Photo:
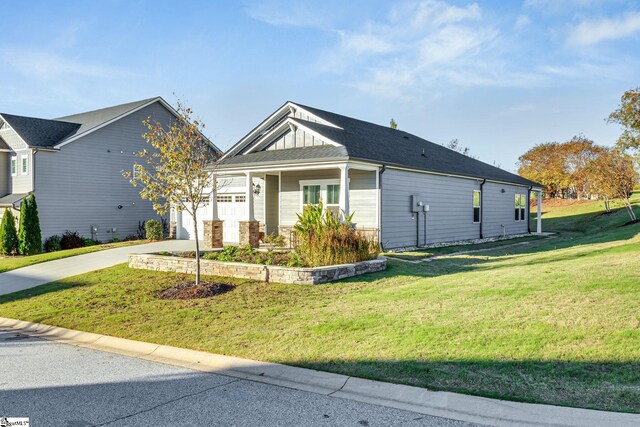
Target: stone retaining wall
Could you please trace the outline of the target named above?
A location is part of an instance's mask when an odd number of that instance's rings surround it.
[[[207,260],[201,259],[201,275],[242,278],[269,282],[299,284],[320,284],[368,273],[386,270],[387,261],[385,257],[378,257],[378,259],[356,263],[321,267],[306,268],[290,267]],[[187,258],[154,254],[129,254],[129,267],[139,269],[195,274],[196,263],[194,258]]]

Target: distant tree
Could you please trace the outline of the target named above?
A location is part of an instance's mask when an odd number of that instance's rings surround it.
[[[448,143],[444,145],[445,147],[469,157],[473,158],[477,158],[476,157],[471,155],[470,152],[471,151],[470,147],[466,146],[462,146],[457,138],[452,140]]]
[[[568,174],[569,186],[578,198],[582,198],[585,193],[589,193],[591,173],[587,170],[587,165],[599,155],[603,151],[603,147],[597,145],[592,141],[582,135],[578,135],[561,145],[562,151],[561,155],[564,159],[565,163],[565,169]]]
[[[519,157],[518,163],[519,165],[518,174],[526,178],[539,183],[545,187],[545,195],[552,198],[565,195],[565,190],[569,185],[569,175],[566,169],[565,157],[560,143],[554,142],[548,142],[537,145]]]
[[[398,125],[396,121],[392,118],[391,117],[390,124],[390,128],[398,130],[396,129],[398,129]]]
[[[15,222],[15,218],[9,209],[5,209],[0,226],[0,254],[5,255],[9,255],[17,253],[18,245],[18,237]]]
[[[624,129],[617,142],[617,146],[622,150],[633,149],[640,149],[640,86],[634,89],[626,91],[621,98],[621,102],[617,110],[611,113],[608,118],[608,123],[616,123],[622,125]]]
[[[607,211],[609,211],[609,202],[611,199],[618,198],[623,202],[632,221],[636,221],[637,219],[632,207],[629,197],[638,181],[638,173],[635,169],[632,157],[615,148],[605,148],[593,159],[588,163],[587,168],[591,176],[593,190],[604,199]]]
[[[192,110],[178,101],[176,109],[178,116],[175,122],[168,128],[148,117],[144,122],[147,132],[142,136],[152,149],[137,153],[144,161],[145,165],[134,164],[135,175],[126,170],[123,174],[134,186],[141,185],[143,188],[140,194],[143,199],[152,201],[154,210],[162,216],[166,214],[173,205],[179,210],[187,212],[193,220],[195,234],[196,262],[196,285],[200,285],[200,255],[198,237],[198,210],[208,202],[209,196],[205,191],[211,188],[213,184],[212,172],[209,168],[218,157],[202,133],[205,126],[201,121],[192,119]]]

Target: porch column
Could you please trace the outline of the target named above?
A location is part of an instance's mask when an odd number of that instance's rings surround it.
[[[254,204],[253,189],[252,176],[251,172],[246,172],[246,183],[245,187],[246,199],[246,212],[245,220],[239,222],[239,242],[241,245],[248,244],[254,247],[260,246],[259,245],[260,236],[259,223],[255,218],[254,211]]]
[[[219,248],[223,247],[223,221],[219,219],[217,205],[217,182],[216,175],[212,174],[212,184],[209,203],[211,207],[211,216],[209,220],[203,221],[204,228],[203,232],[204,238],[204,245],[206,249],[215,248]]]
[[[178,208],[176,205],[174,208],[175,209],[176,229],[176,239],[178,240],[182,239],[182,213]]]
[[[542,191],[540,190],[538,191],[537,192],[537,228],[536,232],[538,233],[542,233],[542,217],[541,219],[542,211]]]
[[[339,204],[341,212],[343,216],[342,220],[349,216],[349,179],[348,172],[349,168],[348,165],[340,166],[340,193]]]

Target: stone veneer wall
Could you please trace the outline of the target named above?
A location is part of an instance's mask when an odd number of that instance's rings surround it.
[[[201,275],[242,278],[270,282],[296,284],[320,284],[368,273],[386,270],[387,262],[385,257],[378,257],[377,259],[353,264],[346,264],[330,266],[308,268],[288,267],[208,260],[201,260]],[[195,259],[153,254],[129,254],[129,267],[139,269],[195,274],[196,265]]]

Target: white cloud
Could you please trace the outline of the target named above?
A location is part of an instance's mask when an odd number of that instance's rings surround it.
[[[516,20],[515,24],[514,25],[515,30],[519,31],[522,30],[527,27],[532,23],[527,15],[519,15]]]
[[[116,78],[129,76],[133,75],[129,71],[96,63],[86,61],[82,61],[76,58],[66,57],[43,51],[31,50],[27,48],[19,49],[0,49],[0,61],[22,74],[38,78],[43,80],[52,79],[56,79],[66,76],[75,76],[105,78]]]
[[[578,46],[586,46],[596,44],[603,41],[626,38],[640,32],[640,13],[636,12],[631,12],[619,17],[581,22],[570,34],[567,41],[569,45]]]

